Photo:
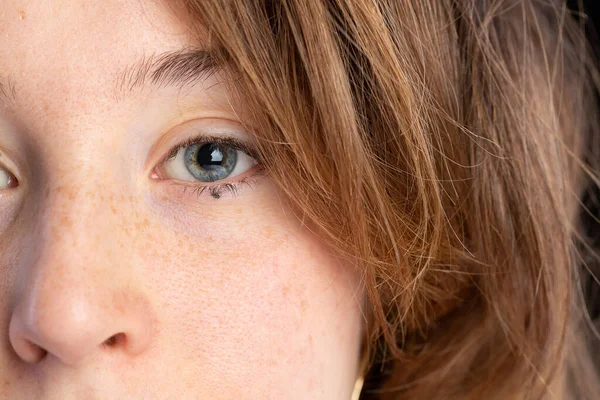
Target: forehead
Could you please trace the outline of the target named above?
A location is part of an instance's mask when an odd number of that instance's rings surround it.
[[[13,84],[20,97],[36,97],[43,93],[51,93],[56,96],[84,99],[92,92],[97,96],[106,95],[114,88],[114,83],[127,67],[141,58],[168,51],[177,51],[191,44],[186,28],[176,17],[172,10],[161,1],[117,0],[2,0],[0,8],[0,78]]]

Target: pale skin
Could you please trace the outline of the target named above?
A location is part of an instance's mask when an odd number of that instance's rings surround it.
[[[252,143],[252,135],[243,128],[243,104],[234,104],[216,74],[187,86],[142,84],[123,87],[124,74],[143,58],[196,47],[184,24],[164,4],[146,1],[4,0],[0,3],[0,182],[0,318],[2,337],[0,356],[0,399],[349,399],[356,379],[363,331],[363,297],[358,273],[298,219],[281,192],[250,156],[240,155],[239,175],[223,180],[233,184],[245,179],[236,192],[197,190],[220,182],[198,182],[187,172],[180,156],[163,162],[173,146],[202,134]]]

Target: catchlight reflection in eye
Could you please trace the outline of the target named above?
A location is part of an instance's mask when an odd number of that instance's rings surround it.
[[[234,177],[243,174],[257,164],[256,160],[245,152],[225,143],[209,142],[202,142],[181,147],[173,158],[166,161],[163,167],[164,171],[163,178],[175,179],[183,181],[209,182],[215,182]]]

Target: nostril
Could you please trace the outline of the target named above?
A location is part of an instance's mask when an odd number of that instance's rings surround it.
[[[123,333],[119,333],[110,337],[106,340],[103,343],[104,346],[109,347],[115,347],[125,342],[125,334]]]
[[[33,363],[37,363],[43,360],[46,356],[48,352],[43,348],[31,341],[23,338],[22,342],[22,346],[20,355],[26,362]]]

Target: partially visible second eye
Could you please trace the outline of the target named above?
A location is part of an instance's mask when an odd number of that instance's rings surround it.
[[[243,151],[225,143],[215,142],[204,142],[183,146],[178,149],[176,154],[163,163],[161,176],[162,179],[174,179],[184,181],[209,182],[216,182],[237,176],[246,172],[256,165],[257,161]]]
[[[18,186],[18,182],[15,176],[1,165],[0,166],[0,190],[9,189]]]

